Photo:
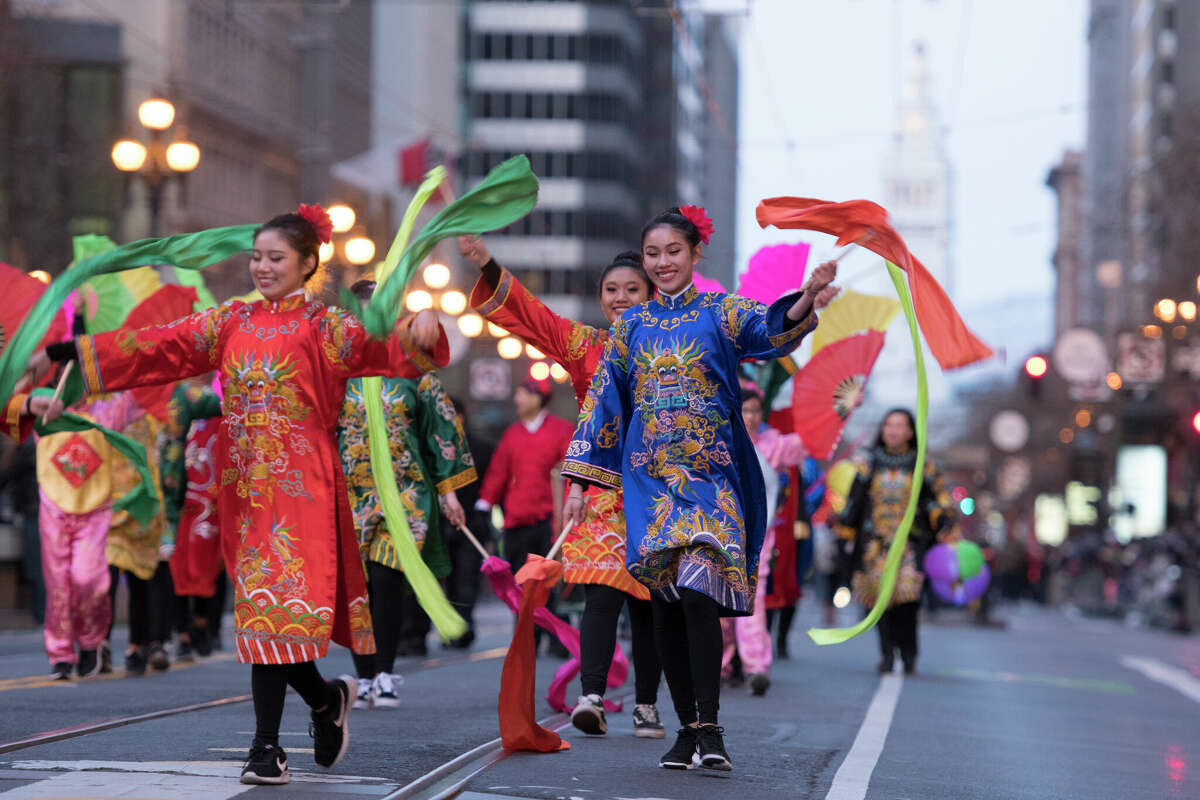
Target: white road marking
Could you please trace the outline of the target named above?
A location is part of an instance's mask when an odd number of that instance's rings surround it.
[[[1126,667],[1139,672],[1150,679],[1174,689],[1194,701],[1200,703],[1200,679],[1195,678],[1186,671],[1177,667],[1171,666],[1157,659],[1148,657],[1127,655],[1120,658],[1120,663]]]
[[[864,800],[871,776],[881,754],[891,725],[903,683],[903,675],[889,674],[881,677],[879,686],[868,708],[863,722],[849,752],[836,773],[826,800]]]

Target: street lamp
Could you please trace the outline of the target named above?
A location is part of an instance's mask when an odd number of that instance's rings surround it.
[[[356,266],[361,266],[370,262],[375,254],[375,246],[372,240],[361,234],[348,239],[344,245],[344,252],[347,261]]]
[[[167,99],[151,98],[142,102],[138,109],[138,120],[148,130],[149,146],[133,138],[126,138],[115,142],[111,152],[112,163],[120,171],[126,173],[130,180],[136,175],[142,178],[147,186],[150,217],[150,235],[155,238],[161,234],[159,228],[163,190],[169,178],[178,179],[182,193],[185,177],[198,166],[201,155],[200,147],[182,136],[169,144],[164,144],[164,133],[175,121],[175,108]]]

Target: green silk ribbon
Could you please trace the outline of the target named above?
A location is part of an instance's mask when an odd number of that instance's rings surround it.
[[[114,511],[128,510],[131,516],[143,527],[149,524],[160,509],[160,504],[148,466],[146,449],[142,444],[131,438],[77,414],[67,412],[50,422],[43,423],[38,419],[34,424],[35,431],[43,436],[55,433],[78,432],[94,429],[100,432],[113,449],[130,461],[139,475],[140,481],[112,505]],[[53,391],[41,387],[30,394],[49,397],[53,396]]]
[[[382,379],[376,376],[362,378],[362,393],[366,415],[369,452],[373,479],[391,539],[403,572],[420,604],[443,639],[448,640],[462,636],[468,628],[467,624],[449,602],[438,581],[424,561],[412,535],[397,486],[382,403]],[[445,168],[437,167],[427,175],[405,213],[402,223],[384,261],[376,271],[377,283],[375,292],[395,269],[400,260],[420,210],[446,177]]]
[[[0,359],[0,398],[6,404],[11,397],[17,382],[24,373],[30,358],[44,337],[54,317],[72,292],[91,278],[136,267],[159,264],[168,264],[188,269],[201,269],[252,248],[254,225],[226,227],[156,239],[143,239],[99,253],[80,261],[53,281],[24,319]],[[77,400],[82,395],[82,384],[76,369],[64,394],[64,402]]]
[[[520,155],[507,160],[492,170],[478,186],[447,206],[425,225],[397,262],[394,271],[379,282],[369,303],[359,311],[365,326],[371,337],[382,339],[390,334],[399,316],[404,290],[416,268],[442,239],[466,235],[477,235],[507,226],[529,213],[537,203],[538,183],[526,156]]]
[[[887,609],[890,602],[915,516],[919,497],[924,478],[924,468],[926,456],[928,402],[927,380],[920,335],[916,320],[912,298],[905,280],[905,273],[890,262],[886,262],[887,269],[900,299],[912,338],[917,378],[917,409],[916,418],[917,452],[909,498],[905,513],[889,547],[876,602],[866,617],[857,624],[847,628],[809,629],[808,634],[817,645],[840,644],[872,628]]]

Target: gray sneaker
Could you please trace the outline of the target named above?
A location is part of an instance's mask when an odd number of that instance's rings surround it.
[[[649,704],[640,704],[635,707],[633,714],[633,725],[635,737],[640,738],[665,739],[665,729],[661,721],[655,705]]]
[[[576,728],[589,735],[603,735],[608,731],[603,706],[603,699],[598,694],[581,695],[572,713],[571,722]]]

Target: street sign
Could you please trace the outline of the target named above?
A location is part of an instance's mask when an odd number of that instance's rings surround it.
[[[505,360],[494,358],[477,358],[470,363],[470,393],[472,398],[478,400],[507,400],[511,394],[511,367]]]
[[[1118,335],[1118,348],[1117,371],[1125,384],[1140,383],[1157,383],[1162,381],[1165,368],[1165,345],[1162,339],[1151,339],[1134,332],[1125,332]]]
[[[1102,381],[1108,370],[1108,354],[1102,338],[1094,331],[1083,327],[1068,330],[1061,334],[1055,344],[1052,355],[1054,368],[1067,382],[1074,384],[1087,384]]]

